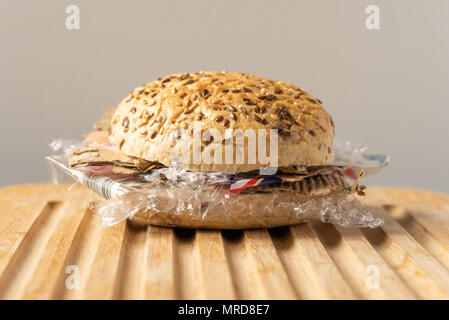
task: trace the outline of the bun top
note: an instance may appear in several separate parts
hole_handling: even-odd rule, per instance
[[[267,130],[266,139],[268,148],[270,139],[270,129],[278,129],[278,167],[323,165],[333,160],[334,125],[331,118],[322,107],[320,101],[294,85],[280,81],[261,78],[247,73],[229,72],[194,72],[196,73],[173,74],[141,86],[132,91],[119,105],[112,119],[110,138],[127,155],[161,163],[167,166],[172,165],[174,146],[181,140],[184,147],[194,151],[195,145],[190,140],[179,139],[179,133],[182,128],[184,133],[193,134],[194,123],[201,124],[201,133],[210,132],[218,132],[223,138],[218,142],[214,134],[208,141],[200,141],[201,152],[209,152],[213,155],[218,145],[223,146],[236,143],[235,139],[229,138],[229,129],[245,131],[263,129]],[[244,153],[244,163],[226,161],[210,163],[190,161],[181,161],[180,165],[193,171],[216,171],[243,172],[269,166],[258,160],[254,164],[247,160],[250,150],[245,142]]]

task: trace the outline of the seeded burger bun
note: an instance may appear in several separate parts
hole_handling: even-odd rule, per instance
[[[242,130],[251,129],[278,129],[279,138],[278,145],[278,167],[301,166],[319,166],[330,162],[334,156],[332,148],[334,136],[334,125],[331,118],[321,106],[321,102],[298,87],[288,83],[258,77],[246,73],[228,72],[201,72],[195,73],[173,74],[149,83],[135,89],[121,102],[112,118],[110,140],[117,145],[124,154],[169,166],[172,165],[173,136],[180,128],[191,134],[194,121],[200,121],[203,130],[216,129],[223,137],[222,141],[202,141],[202,150],[207,150],[215,144],[235,143],[235,139],[230,139],[225,133],[226,129]],[[270,164],[247,164],[248,150],[245,143],[245,164],[224,164],[188,163],[180,164],[191,171],[212,171],[245,172],[268,166]],[[190,143],[188,147],[193,155],[193,148]],[[271,137],[267,135],[267,147]]]
[[[334,125],[332,119],[321,106],[321,101],[298,87],[288,83],[257,77],[246,73],[228,72],[200,72],[170,75],[141,86],[132,91],[119,105],[111,119],[108,128],[110,142],[116,144],[124,155],[168,166],[172,165],[174,145],[179,143],[179,130],[192,136],[194,124],[201,124],[202,134],[212,129],[221,134],[221,138],[201,142],[201,152],[207,152],[232,143],[235,151],[237,140],[227,135],[230,129],[243,131],[265,129],[267,133],[271,129],[278,129],[278,167],[285,173],[291,168],[310,167],[316,168],[329,163],[335,157],[332,148],[334,136]],[[176,215],[170,211],[142,209],[134,215],[133,220],[154,225],[196,228],[236,229],[280,226],[300,223],[318,209],[311,205],[311,212],[296,209],[298,204],[319,202],[310,201],[335,191],[343,194],[353,192],[341,173],[333,173],[326,176],[317,175],[311,178],[275,186],[257,186],[230,196],[221,204],[214,203],[218,191],[206,187],[200,193],[196,187],[188,185],[172,185],[166,188],[163,183],[156,186],[157,191],[152,199],[157,199],[159,208],[171,208],[174,200],[189,205],[178,208]],[[181,162],[181,166],[192,171],[220,171],[243,173],[271,165],[260,163],[248,163],[248,143],[245,142],[244,163],[220,164],[195,163],[191,161]],[[121,201],[132,204],[142,200],[138,193],[127,193]],[[183,146],[193,154],[193,145],[187,141]],[[270,135],[266,135],[266,145],[270,147]],[[193,207],[197,209],[195,215],[191,211]]]

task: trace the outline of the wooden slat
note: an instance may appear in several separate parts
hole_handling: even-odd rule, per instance
[[[297,242],[292,235],[290,230],[287,226],[283,228],[277,228],[269,231],[271,237],[284,269],[293,287],[297,297],[303,299],[319,299],[325,297],[330,298],[320,285],[320,284],[316,279],[316,275],[312,269],[312,267],[304,253]]]
[[[96,252],[101,235],[99,227],[94,215],[90,210],[87,209],[77,229],[73,240],[65,258],[62,269],[59,273],[55,288],[52,294],[52,299],[82,299],[84,296],[85,288],[87,285],[89,270],[93,263],[94,256]],[[79,280],[78,282],[79,288],[66,286],[70,276],[79,276]],[[75,274],[76,271],[72,270],[73,267],[78,268],[79,274]]]
[[[385,222],[385,227],[372,230],[364,229],[362,231],[384,260],[414,291],[417,296],[422,299],[448,299],[449,272],[421,246],[382,208],[370,207],[371,211],[384,218]]]
[[[449,217],[445,217],[442,219],[435,215],[435,217],[429,215],[429,214],[417,212],[414,210],[407,210],[403,207],[399,206],[386,206],[387,210],[406,231],[424,248],[449,271]]]
[[[251,230],[244,232],[244,244],[246,253],[248,257],[244,267],[250,266],[247,271],[247,277],[254,278],[253,282],[257,282],[264,294],[266,299],[292,299],[296,298],[295,292],[285,271],[279,258],[267,230]]]
[[[290,227],[295,238],[295,242],[300,249],[300,253],[302,257],[302,261],[306,260],[308,264],[306,275],[308,279],[313,279],[324,293],[322,295],[315,298],[324,299],[350,299],[357,298],[353,290],[346,281],[328,254],[326,250],[313,230],[310,225],[310,223]],[[309,281],[305,281],[308,286]]]
[[[44,200],[25,204],[19,199],[18,203],[0,203],[1,208],[0,231],[0,279],[3,278],[3,273],[25,237],[38,217],[48,212],[50,208],[48,202]]]
[[[315,231],[336,265],[342,273],[350,286],[352,287],[359,297],[367,299],[408,299],[415,298],[415,296],[386,264],[369,243],[361,234],[358,229],[337,227],[327,224],[312,222],[313,229]],[[375,284],[370,282],[373,276],[380,278],[375,280]],[[383,283],[388,283],[388,287],[384,286]]]
[[[58,221],[53,227],[54,229],[47,243],[36,268],[31,278],[31,281],[27,284],[25,292],[23,296],[24,299],[49,299],[57,284],[58,276],[64,267],[65,258],[71,245],[77,229],[82,220],[83,216],[86,212],[83,197],[75,194],[73,198],[67,201],[58,213]],[[40,232],[47,232],[41,229]]]
[[[247,264],[248,256],[244,244],[244,231],[238,230],[224,230],[222,233],[224,248],[233,285],[237,299],[262,299],[266,297],[263,291],[260,287],[260,283],[257,278],[253,276],[256,271],[253,264]]]
[[[174,253],[173,257],[174,273],[175,299],[197,299],[201,297],[200,285],[198,279],[197,273],[199,267],[198,260],[193,258],[193,247],[195,239],[195,231],[186,229],[174,229]],[[158,254],[159,248],[155,248],[155,253]]]
[[[368,289],[365,284],[366,282],[366,276],[365,271],[366,267],[361,260],[355,253],[345,240],[343,240],[341,235],[335,230],[334,226],[315,222],[310,223],[314,231],[317,235],[331,257],[334,263],[342,274],[347,282],[353,289],[359,298],[381,298],[378,292]],[[351,264],[347,264],[349,260]]]
[[[341,239],[352,251],[363,266],[361,277],[364,282],[362,298],[385,299],[415,299],[416,295],[412,291],[385,262],[382,258],[358,229],[354,228],[345,228],[337,226],[336,229],[341,235]],[[345,262],[345,266],[349,272],[350,277],[351,269],[346,267],[349,265]],[[377,276],[379,279],[369,279]],[[373,284],[370,280],[373,280]]]
[[[85,188],[42,184],[9,187],[0,190],[0,298],[37,299],[211,299],[359,299],[449,299],[449,196],[425,191],[388,188],[369,188],[367,197],[362,198],[371,212],[384,218],[385,226],[375,229],[344,228],[314,221],[296,226],[277,228],[271,230],[217,231],[176,229],[137,225],[133,222],[124,222],[106,229],[100,227],[96,216],[88,207],[89,201],[97,197]],[[79,288],[70,287],[68,281],[74,274],[69,272],[75,266],[79,271]],[[378,287],[372,287],[372,267],[378,272]]]
[[[147,251],[146,247],[147,241],[147,227],[134,224],[130,221],[127,221],[126,228],[121,251],[120,262],[115,282],[116,286],[114,296],[115,299],[145,299],[145,281],[144,281],[146,273],[146,257]]]
[[[147,236],[147,250],[146,266],[147,266],[145,278],[145,297],[148,299],[175,299],[174,259],[174,248],[175,242],[173,230],[169,228],[162,228],[154,226],[149,226]]]
[[[444,291],[446,298],[449,298],[449,270],[446,269],[439,256],[435,257],[427,250],[410,234],[387,212],[380,208],[371,210],[377,212],[385,221],[384,231],[394,239],[407,253],[424,271],[438,286],[440,288]],[[427,243],[426,245],[430,248],[432,244]],[[383,211],[382,215],[378,213]],[[446,256],[442,258],[448,258]]]
[[[207,299],[235,299],[236,297],[225,253],[220,231],[212,230],[198,230],[196,234],[194,256],[193,258],[197,260],[198,269],[195,271],[200,282],[200,298]]]
[[[57,228],[60,216],[59,214],[62,206],[60,202],[52,202],[47,204],[35,219],[11,258],[7,267],[2,275],[0,290],[0,296],[5,299],[17,299],[21,298],[26,288],[27,283],[32,282],[32,276],[41,258],[45,253],[45,248],[53,231]]]
[[[89,274],[88,279],[84,284],[83,290],[84,292],[83,296],[89,299],[111,299],[113,296],[119,263],[126,223],[125,221],[108,228],[100,230],[101,236],[94,259],[91,266],[85,272]]]

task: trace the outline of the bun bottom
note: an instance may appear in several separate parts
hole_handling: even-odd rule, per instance
[[[225,219],[218,217],[212,217],[200,218],[187,215],[176,215],[160,212],[148,212],[148,211],[141,214],[136,214],[131,220],[139,224],[152,225],[164,227],[176,227],[198,229],[234,229],[232,230],[241,229],[268,228],[299,224],[306,222],[308,219],[295,216],[290,213],[284,211],[279,214],[260,214],[248,216],[239,216]]]
[[[221,206],[214,206],[208,209],[206,214],[201,215],[193,215],[186,212],[179,211],[175,214],[166,212],[154,211],[147,209],[138,211],[131,219],[134,222],[141,224],[147,224],[166,227],[177,227],[201,229],[236,229],[269,228],[298,224],[302,223],[311,218],[316,217],[320,209],[316,204],[322,203],[321,199],[327,195],[302,195],[291,192],[278,192],[272,193],[238,194],[238,201],[231,201]]]

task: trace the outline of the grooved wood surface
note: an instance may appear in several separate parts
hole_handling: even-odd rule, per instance
[[[0,299],[337,299],[447,299],[449,295],[449,195],[417,190],[370,187],[363,200],[374,214],[384,217],[385,227],[374,229],[345,228],[321,223],[316,221],[289,227],[241,231],[214,231],[161,228],[152,226],[144,227],[125,222],[106,229],[100,228],[97,220],[88,207],[88,203],[97,197],[82,186],[40,184],[15,186],[0,189]],[[77,277],[79,288],[74,287]]]

